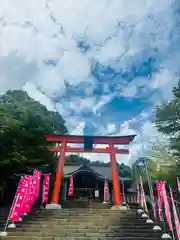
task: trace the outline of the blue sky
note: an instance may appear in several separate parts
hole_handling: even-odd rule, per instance
[[[180,42],[179,18],[180,6],[177,0],[163,0],[158,6],[156,0],[98,0],[79,0],[78,2],[71,0],[62,1],[56,0],[49,1],[45,0],[32,0],[28,3],[23,0],[17,0],[15,5],[13,0],[4,0],[0,12],[0,84],[1,94],[10,89],[25,89],[30,96],[44,104],[48,109],[60,111],[67,123],[70,134],[115,135],[138,134],[130,148],[131,152],[129,156],[119,156],[118,160],[129,164],[133,162],[142,152],[139,134],[141,130],[145,148],[149,149],[155,138],[161,136],[157,131],[152,122],[156,105],[162,102],[170,100],[172,96],[172,88],[177,84],[180,68],[178,63],[180,54],[179,46]],[[107,161],[108,157],[96,155],[85,155],[93,160],[101,159]]]

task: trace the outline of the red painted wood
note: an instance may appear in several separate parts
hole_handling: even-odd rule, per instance
[[[128,144],[133,140],[135,136],[131,136],[117,137],[95,137],[97,136],[93,137],[93,143],[96,144],[110,144],[108,143],[115,144]],[[82,136],[67,136],[49,135],[45,135],[47,141],[52,142],[59,142],[66,141],[68,143],[84,143],[84,137]]]
[[[71,147],[67,147],[66,150],[66,152],[84,152],[99,153],[108,153],[112,152],[112,149],[108,148],[95,148],[90,151],[91,150],[87,151],[83,148],[79,148],[75,147],[77,148]],[[129,149],[123,149],[113,148],[115,152],[115,153],[120,154],[129,154]],[[52,147],[48,148],[49,151],[56,152],[61,152],[61,148],[59,147],[53,147],[51,148]]]
[[[109,147],[111,151],[110,156],[111,165],[112,173],[112,178],[114,194],[114,204],[116,205],[120,205],[121,203],[121,191],[119,181],[119,177],[117,165],[116,156],[114,151],[115,149],[113,144],[110,144]]]
[[[54,204],[59,204],[60,200],[60,195],[62,180],[64,169],[63,171],[64,167],[64,163],[66,151],[66,145],[68,145],[64,142],[63,141],[62,146],[63,151],[61,151],[58,161],[58,163],[56,171],[56,176],[54,184],[54,186],[53,190],[51,203]]]

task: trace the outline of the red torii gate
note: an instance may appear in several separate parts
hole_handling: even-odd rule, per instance
[[[59,198],[63,174],[65,156],[66,152],[83,152],[102,153],[106,153],[110,154],[110,158],[112,171],[112,176],[114,195],[114,201],[115,205],[120,205],[121,203],[120,195],[121,191],[120,189],[118,169],[117,170],[116,154],[129,154],[129,149],[119,149],[113,145],[128,145],[134,139],[135,135],[113,137],[111,136],[106,137],[98,136],[85,136],[63,135],[57,135],[51,134],[53,135],[45,135],[47,141],[50,142],[59,143],[58,147],[50,147],[49,150],[55,152],[59,152],[60,154],[57,167],[55,180],[53,192],[52,197],[51,204],[58,205],[60,200]],[[67,143],[86,144],[89,140],[91,146],[87,148],[77,147],[69,147]],[[93,148],[93,144],[108,144],[109,146],[105,148]]]

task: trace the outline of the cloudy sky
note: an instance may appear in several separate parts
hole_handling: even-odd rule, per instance
[[[30,96],[39,101],[50,109],[59,111],[67,122],[68,129],[71,134],[104,135],[123,135],[136,133],[137,137],[131,147],[131,154],[127,156],[119,156],[117,160],[132,163],[136,157],[142,154],[139,133],[141,129],[144,146],[149,148],[149,144],[158,133],[151,123],[154,117],[155,106],[163,100],[169,101],[172,96],[171,90],[176,84],[179,76],[180,36],[179,24],[180,20],[180,4],[178,0],[164,0],[158,5],[156,0],[75,0],[33,0],[29,1],[19,0],[1,0],[0,17],[0,94],[9,89],[25,89]],[[101,159],[107,162],[108,156],[91,154],[91,160]]]

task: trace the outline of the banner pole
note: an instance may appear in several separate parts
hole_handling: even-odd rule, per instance
[[[6,236],[7,234],[7,229],[9,221],[10,213],[11,215],[12,208],[14,204],[17,199],[16,196],[19,186],[20,183],[22,178],[23,178],[22,176],[21,179],[20,179],[15,193],[12,204],[11,203],[11,207],[9,211],[7,219],[5,224],[4,231],[0,233],[0,236]],[[14,226],[13,228],[15,228],[15,223]]]

